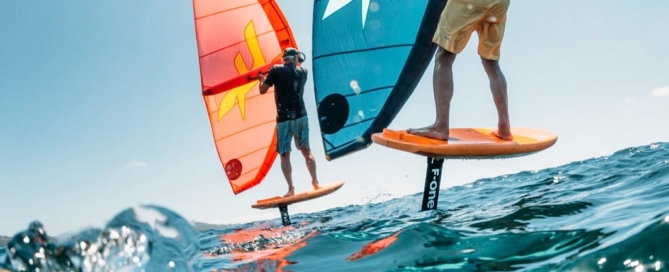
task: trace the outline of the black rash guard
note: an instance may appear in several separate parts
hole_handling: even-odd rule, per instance
[[[308,73],[306,69],[297,66],[293,64],[274,65],[270,70],[264,84],[275,87],[274,93],[277,110],[277,122],[281,122],[289,120],[294,120],[307,115],[303,99],[304,87],[307,79]]]

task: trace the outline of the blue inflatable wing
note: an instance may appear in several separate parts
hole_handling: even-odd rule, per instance
[[[314,5],[313,30],[313,72],[320,127],[327,159],[330,160],[370,146],[372,133],[380,132],[390,124],[412,93],[430,62],[437,46],[431,41],[441,13],[446,4],[446,0],[316,0]]]

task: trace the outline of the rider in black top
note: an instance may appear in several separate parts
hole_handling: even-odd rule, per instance
[[[304,157],[309,171],[312,178],[312,185],[314,189],[319,189],[319,184],[316,175],[316,167],[315,160],[309,146],[308,123],[307,114],[304,103],[303,98],[304,89],[308,74],[307,70],[298,65],[304,61],[303,54],[295,49],[289,47],[284,50],[283,55],[283,65],[276,65],[271,68],[266,78],[262,74],[258,75],[258,79],[261,83],[260,88],[260,93],[265,94],[271,86],[274,86],[274,93],[277,111],[277,151],[280,155],[282,171],[290,188],[285,196],[289,196],[294,195],[294,187],[292,181],[292,169],[290,161],[290,143],[294,136],[296,147],[300,150]]]
[[[287,62],[282,65],[276,65],[271,68],[264,82],[265,85],[274,86],[275,90],[274,94],[277,108],[277,122],[283,122],[289,120],[294,120],[307,115],[303,100],[304,86],[306,82],[308,74],[306,69],[291,62]]]

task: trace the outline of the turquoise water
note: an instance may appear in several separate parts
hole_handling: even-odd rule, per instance
[[[589,159],[538,171],[530,171],[478,180],[466,185],[440,190],[438,210],[417,213],[423,193],[373,204],[338,207],[316,213],[290,215],[294,225],[290,228],[282,228],[280,219],[234,225],[195,229],[182,217],[164,208],[150,206],[142,208],[156,214],[158,221],[144,222],[137,219],[138,208],[120,212],[104,229],[92,229],[46,246],[46,256],[36,261],[43,271],[56,268],[89,271],[244,271],[498,271],[668,271],[669,251],[669,143],[658,143],[645,146],[626,148],[609,156]],[[272,229],[261,234],[252,233],[245,239],[236,243],[222,236],[227,234]],[[5,260],[9,250],[4,248],[0,250],[0,265],[15,269],[20,260]]]

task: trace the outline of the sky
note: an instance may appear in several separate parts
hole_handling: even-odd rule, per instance
[[[41,220],[51,236],[74,232],[90,227],[102,227],[123,209],[146,204],[164,205],[192,221],[212,223],[233,223],[278,218],[278,210],[257,210],[250,207],[258,199],[284,194],[287,188],[277,160],[263,183],[242,194],[233,195],[216,152],[201,90],[191,1],[86,1],[66,0],[35,3],[28,1],[0,1],[0,212],[0,235],[12,235],[26,228],[32,220]],[[664,34],[669,23],[669,0],[630,1],[580,0],[542,1],[522,0],[511,3],[500,63],[508,83],[511,126],[535,127],[555,132],[560,136],[553,148],[525,157],[501,160],[446,160],[441,188],[445,189],[480,179],[531,170],[539,170],[613,153],[618,150],[659,142],[669,142],[669,35]],[[319,211],[335,207],[381,201],[423,191],[426,158],[374,145],[362,151],[331,161],[326,161],[318,128],[311,76],[305,96],[311,129],[310,136],[321,184],[345,179],[346,185],[331,195],[289,207],[290,214]],[[477,35],[457,58],[454,67],[455,93],[451,108],[451,127],[494,127],[498,120],[486,78],[476,51]],[[435,117],[430,66],[414,93],[389,128],[400,129],[430,125]],[[312,0],[277,0],[290,24],[299,47],[307,56],[305,67],[311,70],[311,42]],[[293,151],[293,168],[296,191],[306,190],[311,184],[301,155]]]

